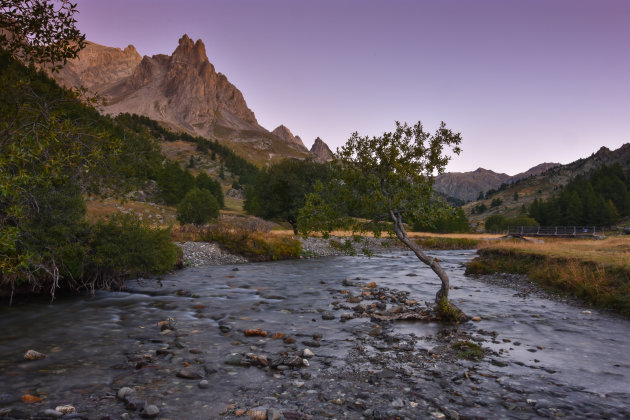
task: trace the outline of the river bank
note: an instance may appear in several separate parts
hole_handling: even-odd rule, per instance
[[[479,321],[455,325],[422,322],[381,320],[377,315],[421,307],[433,298],[440,281],[409,252],[389,252],[373,257],[338,257],[233,265],[189,267],[160,279],[140,279],[128,282],[126,292],[96,292],[96,296],[61,299],[53,305],[29,305],[0,308],[4,334],[0,342],[0,375],[8,380],[0,382],[0,415],[26,419],[65,404],[75,407],[74,418],[109,419],[148,417],[157,408],[156,418],[173,419],[223,418],[317,419],[322,418],[378,419],[393,418],[628,418],[630,397],[624,386],[630,379],[630,327],[626,321],[594,311],[585,315],[582,309],[532,294],[518,294],[513,290],[463,276],[463,265],[474,257],[474,251],[435,251],[452,280],[451,300]],[[46,359],[27,361],[21,359],[28,348],[46,354]],[[22,402],[25,395],[43,399],[38,402]]]
[[[621,237],[602,240],[547,240],[543,242],[503,241],[488,242],[480,245],[478,249],[479,256],[469,263],[465,273],[472,275],[483,274],[508,273],[524,275],[546,290],[576,298],[596,307],[613,311],[627,317],[630,316],[630,239]]]

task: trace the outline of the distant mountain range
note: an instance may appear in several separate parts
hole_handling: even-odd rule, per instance
[[[554,165],[541,171],[545,164],[539,165],[524,173],[516,175],[519,179],[510,179],[508,184],[502,188],[492,187],[499,190],[487,198],[482,200],[472,202],[464,206],[464,210],[473,224],[479,223],[492,214],[501,214],[509,217],[513,217],[523,213],[535,199],[547,199],[560,190],[578,175],[584,174],[588,175],[592,171],[605,165],[619,164],[626,174],[630,171],[630,143],[626,143],[616,150],[611,150],[602,146],[597,152],[586,158],[580,159],[565,165]],[[482,204],[488,209],[481,213],[475,212]],[[491,205],[494,200],[495,206]]]
[[[465,201],[473,201],[478,199],[479,194],[500,187],[502,184],[509,183],[531,176],[540,174],[550,168],[561,164],[556,163],[542,163],[526,171],[513,176],[502,173],[497,173],[491,170],[480,168],[474,171],[468,172],[453,172],[441,174],[436,177],[434,183],[434,188],[443,195]]]
[[[194,41],[184,34],[171,56],[162,54],[141,57],[132,44],[123,50],[89,42],[76,59],[71,61],[59,72],[52,76],[65,87],[85,87],[89,93],[102,97],[105,101],[100,111],[107,114],[133,113],[145,116],[160,122],[173,131],[181,131],[219,141],[229,146],[246,159],[258,164],[289,157],[301,159],[312,157],[318,160],[326,160],[325,156],[313,155],[304,145],[299,137],[292,134],[283,124],[270,132],[258,123],[254,113],[248,106],[240,90],[228,81],[226,76],[217,72],[208,59],[202,40]]]

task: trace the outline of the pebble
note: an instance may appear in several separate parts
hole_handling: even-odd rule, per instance
[[[481,317],[479,316],[475,316],[470,319],[475,322],[479,322],[481,321]]]
[[[195,267],[210,265],[223,265],[244,263],[249,262],[244,257],[232,254],[221,249],[217,243],[205,242],[186,242],[182,243],[175,243],[182,248],[183,255],[183,259],[188,266]]]
[[[177,372],[176,376],[180,378],[187,379],[200,379],[203,377],[202,376],[190,369],[184,368]]]
[[[53,418],[61,418],[64,414],[56,410],[51,409],[48,409],[44,410],[44,415]]]
[[[140,416],[144,418],[154,418],[158,416],[160,412],[159,408],[156,405],[146,404],[140,413]]]
[[[335,319],[335,315],[332,312],[328,311],[324,311],[326,312],[322,313],[322,319],[325,320],[331,320]]]
[[[201,380],[198,385],[200,389],[207,389],[209,386],[209,382],[206,380]]]
[[[66,414],[70,414],[75,412],[76,410],[74,406],[70,405],[60,405],[62,406],[57,406],[55,409],[55,411],[59,412],[65,415]]]
[[[125,401],[133,396],[134,396],[136,391],[132,388],[126,387],[120,388],[117,394],[118,399]]]
[[[24,355],[24,360],[30,361],[43,359],[47,357],[46,355],[35,350],[29,349]]]
[[[281,415],[279,411],[274,408],[268,408],[266,412],[266,420],[277,420],[281,419]]]
[[[308,349],[304,349],[302,353],[302,356],[305,358],[311,358],[315,356],[313,352],[312,351]]]
[[[224,359],[225,364],[237,366],[241,364],[243,357],[241,354],[237,353],[231,353]]]

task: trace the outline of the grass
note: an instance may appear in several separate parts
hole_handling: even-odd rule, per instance
[[[478,245],[479,250],[492,250],[530,255],[543,256],[555,259],[576,260],[584,262],[590,262],[610,268],[615,268],[630,271],[630,236],[626,237],[612,237],[602,240],[578,239],[546,239],[542,242],[514,241],[503,241],[483,242]]]
[[[107,216],[111,216],[121,212],[125,213],[132,212],[141,217],[144,221],[148,221],[150,225],[161,227],[166,227],[174,223],[176,210],[174,207],[130,200],[124,201],[111,198],[101,199],[95,198],[86,200],[87,212],[86,217],[89,223],[93,224],[100,220],[104,220]]]
[[[531,279],[548,290],[559,292],[573,296],[597,307],[611,310],[626,316],[630,316],[630,237],[616,237],[603,240],[547,240],[543,243],[508,241],[487,242],[480,244],[478,251],[480,256],[468,264],[466,274],[482,274],[504,272],[526,274]]]

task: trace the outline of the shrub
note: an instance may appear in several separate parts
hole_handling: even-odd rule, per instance
[[[202,225],[219,216],[219,205],[213,194],[209,190],[201,189],[195,187],[186,194],[178,206],[176,216],[178,221],[183,224],[189,224]]]
[[[129,277],[151,274],[159,274],[167,272],[173,268],[178,258],[181,254],[181,250],[170,241],[170,230],[150,227],[131,214],[117,214],[104,221],[97,223],[92,230],[90,245],[90,253],[87,260],[86,275],[90,287],[108,287],[113,282]]]

